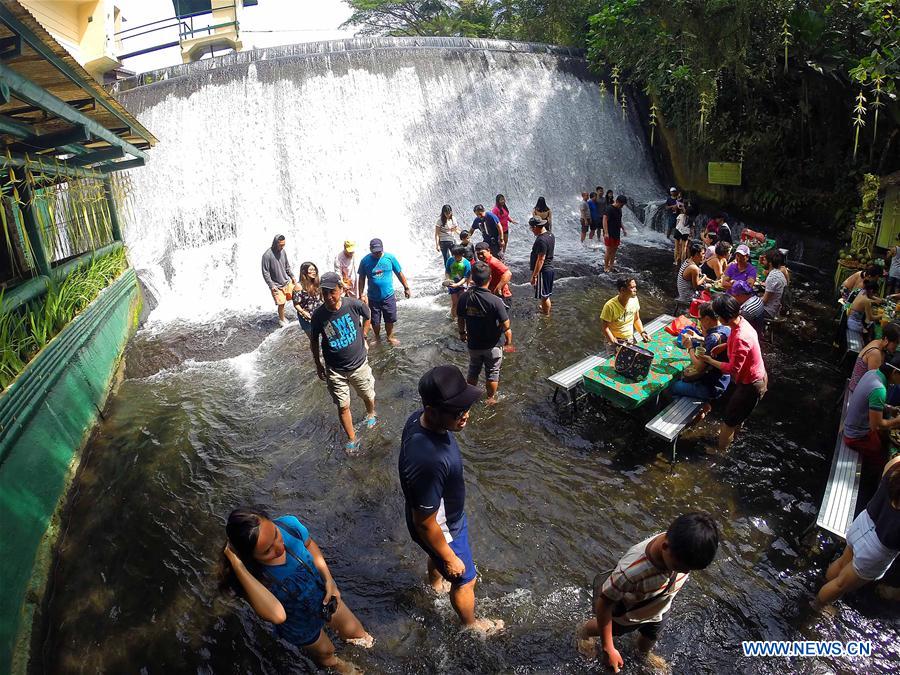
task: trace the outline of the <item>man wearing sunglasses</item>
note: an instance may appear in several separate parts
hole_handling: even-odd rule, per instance
[[[464,509],[465,487],[462,456],[453,433],[462,430],[468,421],[469,409],[484,393],[478,388],[467,383],[461,371],[455,366],[445,365],[433,368],[423,375],[417,387],[424,407],[410,416],[403,429],[399,459],[399,476],[405,500],[406,521],[412,540],[428,554],[428,579],[431,586],[438,594],[449,591],[451,604],[465,627],[486,635],[496,633],[503,628],[503,621],[475,617],[475,590],[476,571],[468,540],[467,521]]]

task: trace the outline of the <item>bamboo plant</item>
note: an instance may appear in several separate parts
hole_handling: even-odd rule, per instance
[[[866,99],[861,90],[856,98],[856,104],[853,110],[854,115],[852,122],[855,129],[854,140],[853,159],[854,163],[856,160],[859,142],[860,129],[865,125],[866,105]]]

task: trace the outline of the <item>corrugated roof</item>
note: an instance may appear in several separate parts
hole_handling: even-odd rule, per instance
[[[54,96],[68,103],[85,115],[140,150],[144,150],[156,144],[158,140],[86,71],[47,31],[29,11],[16,0],[1,0],[4,14],[0,14],[0,45],[4,38],[14,38],[19,32],[8,24],[19,22],[22,28],[21,53],[10,57],[0,57],[0,63],[41,87]],[[31,104],[17,100],[13,93],[11,100],[0,106],[0,114],[12,121],[33,126],[41,135],[72,128],[69,122],[48,115]],[[109,147],[108,142],[93,139],[82,144],[85,148],[97,150]],[[0,139],[8,145],[22,143],[19,139],[0,131]]]

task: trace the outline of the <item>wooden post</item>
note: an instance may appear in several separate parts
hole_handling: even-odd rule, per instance
[[[116,204],[113,191],[113,187],[109,176],[106,176],[102,179],[103,183],[105,196],[110,216],[110,221],[113,240],[121,242],[123,240],[120,222],[118,217]]]
[[[23,226],[28,237],[31,251],[35,265],[39,274],[50,277],[51,268],[43,242],[40,231],[34,203],[34,193],[27,181],[19,184],[19,191],[24,208],[20,209],[23,217]]]

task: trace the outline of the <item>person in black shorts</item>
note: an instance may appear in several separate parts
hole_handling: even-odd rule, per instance
[[[530,257],[530,267],[532,274],[531,283],[535,288],[535,298],[540,300],[540,309],[543,314],[549,316],[551,311],[551,300],[554,278],[553,259],[555,244],[554,234],[546,231],[547,221],[533,216],[529,221],[529,225],[535,238]]]

